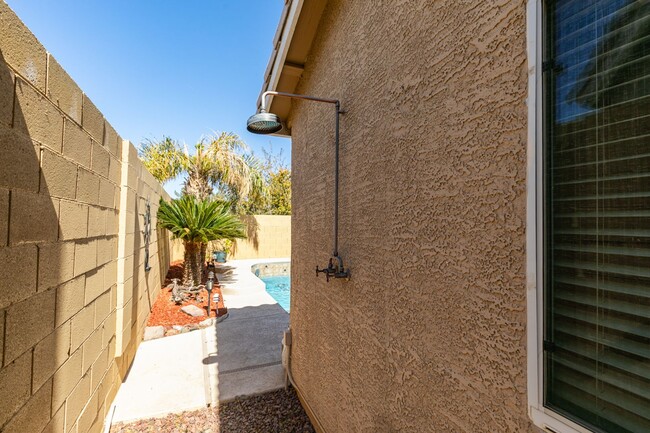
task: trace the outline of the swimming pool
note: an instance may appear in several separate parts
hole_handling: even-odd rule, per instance
[[[290,276],[286,275],[276,275],[274,276],[265,276],[259,278],[266,284],[266,290],[288,313],[290,310]]]

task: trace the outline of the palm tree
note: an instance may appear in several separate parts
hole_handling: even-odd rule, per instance
[[[242,196],[240,192],[237,188],[231,188],[227,187],[223,188],[222,199],[228,201],[232,204],[232,209],[237,215],[263,213],[267,210],[268,204],[269,194],[268,184],[265,177],[266,176],[267,168],[257,157],[252,154],[246,154],[244,157],[245,162],[248,167],[250,186],[247,196]]]
[[[182,240],[185,248],[184,257],[185,261],[184,268],[183,284],[187,286],[195,286],[201,283],[203,271],[203,260],[201,256],[202,246],[213,240],[245,238],[245,226],[237,217],[230,212],[228,204],[208,199],[198,201],[194,196],[185,195],[179,199],[175,199],[170,202],[161,201],[158,213],[158,224],[171,232],[174,238]]]
[[[175,141],[168,137],[164,137],[161,141],[148,140],[141,144],[139,151],[139,156],[145,166],[148,170],[159,182],[164,183],[175,178],[180,175],[183,169],[183,156],[179,146]]]
[[[236,134],[224,132],[201,140],[195,146],[195,153],[191,155],[186,147],[182,147],[168,136],[159,141],[148,140],[141,145],[139,153],[144,165],[156,179],[163,183],[176,177],[183,173],[187,175],[183,188],[183,193],[203,200],[213,195],[216,190],[229,198],[246,199],[247,197],[265,194],[258,163],[255,157],[246,153],[248,149],[246,145]]]

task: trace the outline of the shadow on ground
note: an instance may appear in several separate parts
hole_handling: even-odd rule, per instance
[[[112,427],[111,433],[173,432],[185,433],[311,433],[315,431],[300,403],[294,390],[290,388],[289,390],[280,390],[252,397],[236,400],[222,404],[217,408],[208,408],[200,410],[169,415],[163,418],[144,420],[128,424],[117,424]]]
[[[289,314],[277,304],[266,304],[262,305],[228,309],[229,318],[215,326],[216,342],[207,346],[213,348],[203,360],[204,365],[208,366],[212,387],[213,401],[225,402],[241,396],[258,394],[282,388],[285,384],[282,363],[282,337],[289,324]]]

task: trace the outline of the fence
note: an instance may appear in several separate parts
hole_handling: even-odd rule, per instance
[[[6,432],[77,431],[81,433],[101,431],[106,413],[135,354],[149,311],[169,264],[170,244],[167,234],[155,230],[155,218],[159,198],[167,196],[158,182],[143,168],[132,145],[121,138],[91,101],[4,2],[0,2],[0,430]],[[152,225],[145,225],[150,214]]]
[[[279,258],[290,257],[291,253],[291,217],[279,215],[252,215],[250,216],[244,216],[243,219],[247,226],[247,239],[239,240],[235,241],[228,260],[243,259],[268,258]],[[181,241],[175,240],[172,245],[172,260],[182,260],[184,251],[183,245]],[[209,249],[215,248],[213,243]]]

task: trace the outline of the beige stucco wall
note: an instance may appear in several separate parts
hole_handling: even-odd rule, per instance
[[[326,432],[532,432],[526,408],[525,214],[526,118],[525,1],[383,1],[374,3],[329,0],[297,92],[340,99],[346,112],[341,119],[340,253],[353,273],[351,282],[330,281],[314,275],[315,265],[326,266],[331,249],[334,121],[330,106],[293,100],[292,129],[293,222],[292,231],[292,373],[301,395]]]
[[[4,2],[0,1],[0,428],[3,433],[78,432],[102,432],[105,416],[138,346],[151,300],[156,295],[169,262],[169,240],[166,232],[160,233],[160,243],[155,228],[155,212],[162,189],[137,160],[133,146],[122,140],[96,107]],[[154,219],[150,250],[152,269],[145,274],[142,264],[144,257],[142,231],[144,197],[150,197]]]
[[[264,258],[281,258],[290,257],[291,251],[291,216],[277,215],[253,215],[241,217],[247,227],[247,238],[242,240],[235,240],[232,252],[228,258],[230,260]],[[175,240],[172,244],[172,260],[183,260],[184,249],[181,241]],[[209,250],[213,249],[212,245]]]

